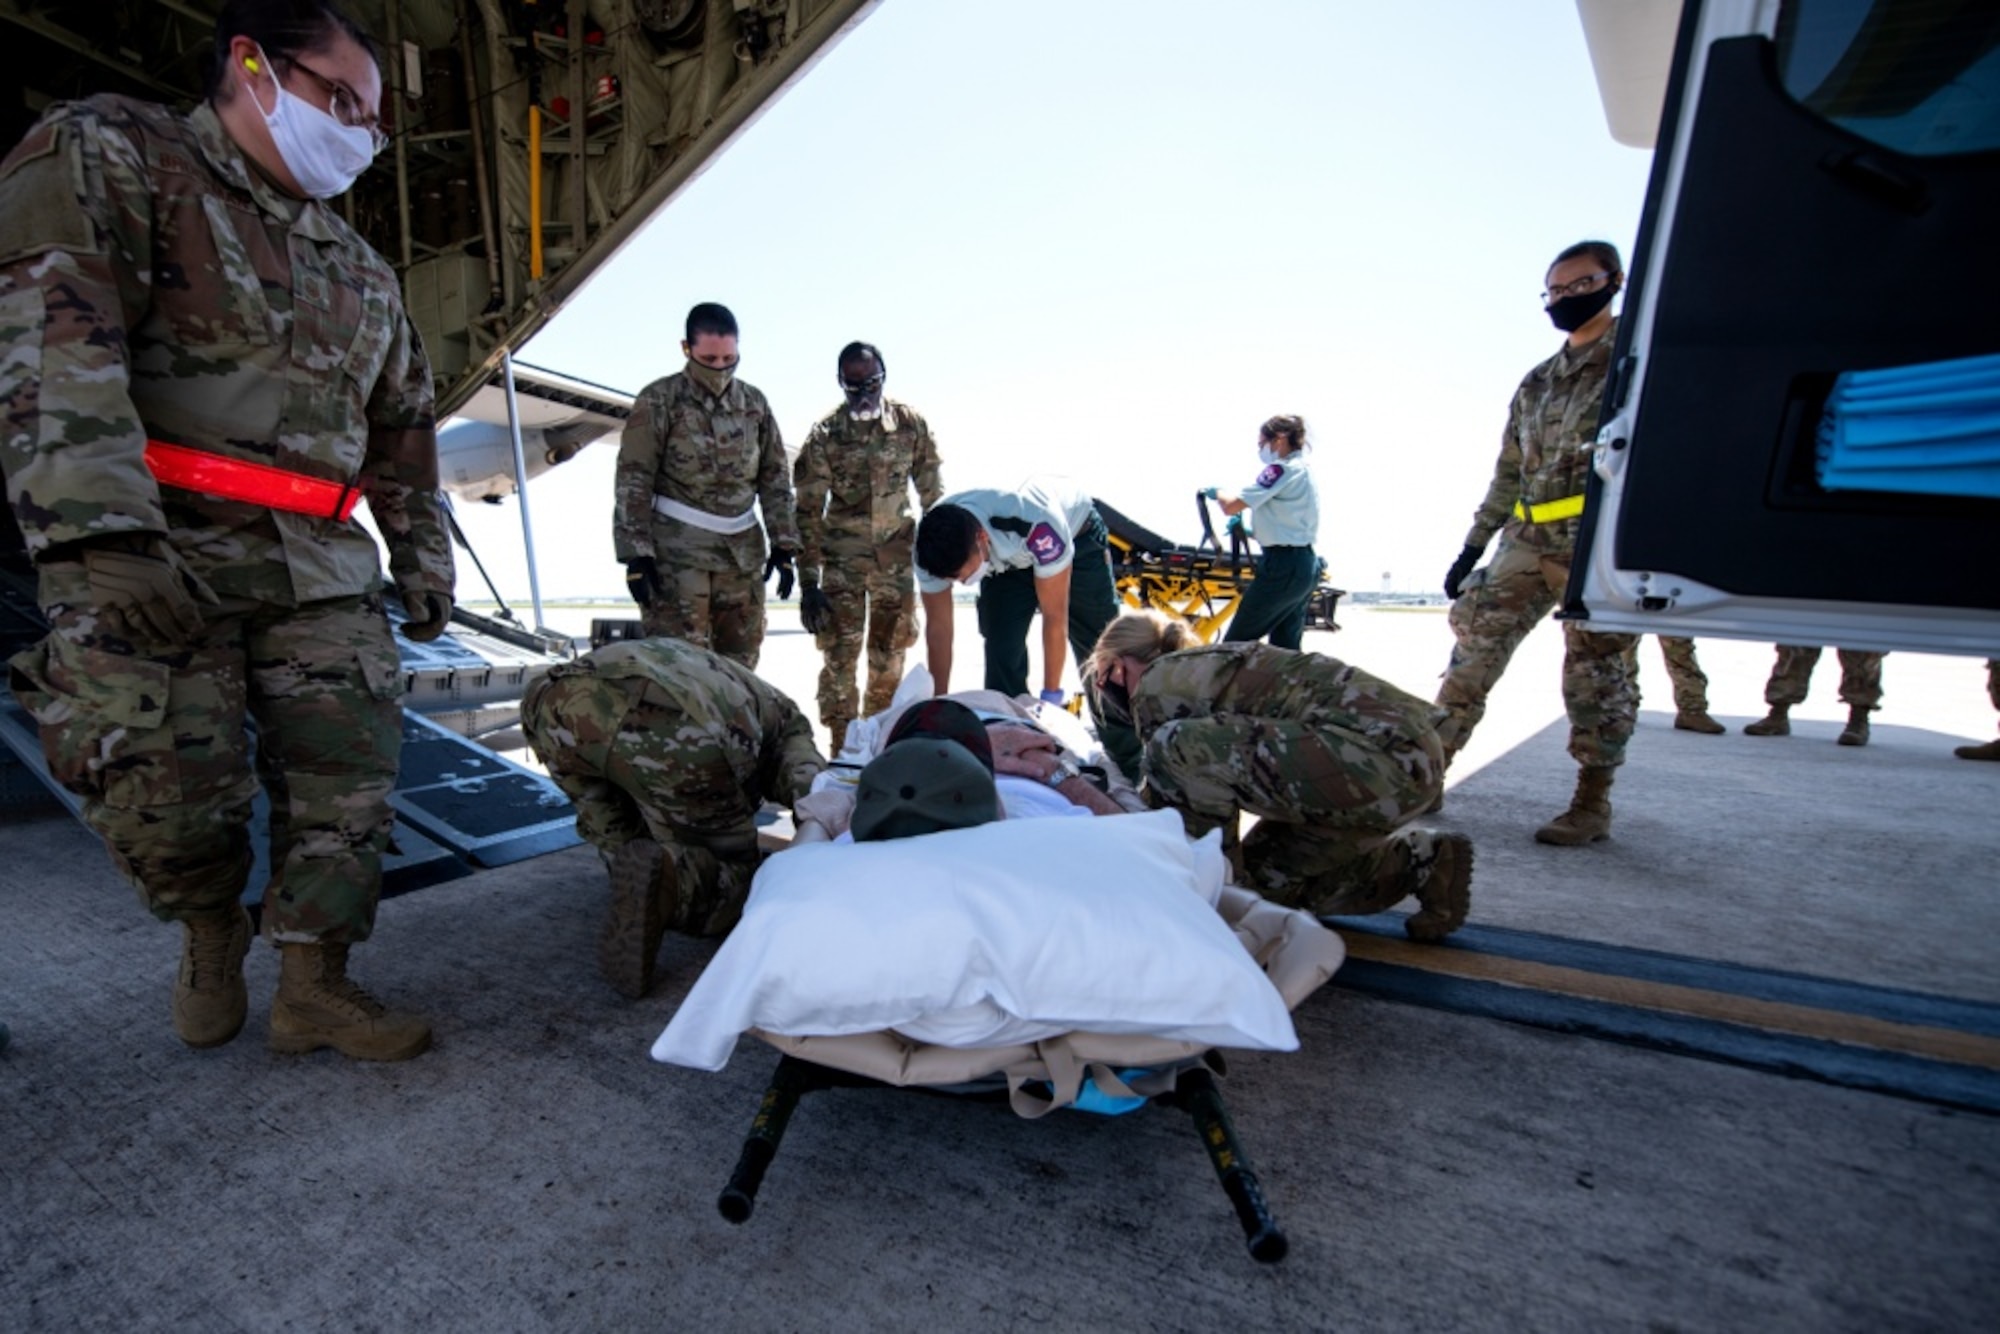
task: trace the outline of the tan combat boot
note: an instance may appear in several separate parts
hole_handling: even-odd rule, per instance
[[[1757,736],[1787,736],[1791,731],[1788,718],[1789,705],[1770,705],[1770,711],[1765,718],[1746,725],[1743,730],[1746,735]]]
[[[1845,746],[1866,746],[1870,738],[1869,709],[1858,707],[1850,708],[1849,720],[1837,739],[1837,744]]]
[[[281,974],[271,1016],[270,1049],[282,1053],[303,1053],[329,1046],[350,1057],[363,1060],[398,1061],[413,1058],[432,1044],[429,1025],[417,1016],[389,1010],[345,975],[349,944],[325,942],[299,943],[280,943]]]
[[[1673,725],[1675,729],[1710,735],[1720,735],[1726,733],[1726,727],[1711,716],[1705,708],[1679,710]]]
[[[1440,941],[1463,924],[1469,910],[1469,890],[1473,864],[1473,846],[1468,835],[1431,830],[1412,830],[1416,884],[1412,890],[1421,908],[1404,921],[1405,934],[1415,941],[1430,942]]]
[[[247,911],[239,904],[223,911],[183,920],[183,952],[173,995],[172,1014],[174,1030],[189,1047],[204,1049],[226,1044],[240,1032],[247,1014],[247,992],[242,971],[251,933]]]
[[[1567,810],[1535,831],[1535,839],[1543,843],[1561,846],[1579,846],[1609,837],[1612,812],[1609,796],[1616,768],[1605,766],[1589,766],[1580,769],[1575,793]]]
[[[1954,749],[1954,755],[1963,759],[1979,761],[2000,761],[2000,738],[1983,744],[1961,746]]]
[[[657,958],[666,929],[676,919],[680,907],[677,874],[673,859],[651,838],[637,838],[620,847],[610,861],[611,906],[599,940],[599,962],[604,977],[622,996],[636,1000],[648,995],[655,984]]]

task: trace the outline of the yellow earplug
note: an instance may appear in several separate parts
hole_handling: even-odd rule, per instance
[[[252,72],[259,72],[259,65],[254,57],[244,58],[243,64],[245,68]]]

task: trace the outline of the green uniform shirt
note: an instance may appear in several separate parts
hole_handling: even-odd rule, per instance
[[[1237,719],[1243,723],[1245,743],[1258,720],[1331,723],[1368,734],[1387,744],[1410,734],[1430,730],[1444,711],[1365,671],[1324,655],[1279,648],[1258,642],[1237,642],[1212,645],[1165,654],[1148,664],[1131,699],[1135,728],[1143,742],[1167,722],[1191,718]]]
[[[878,553],[897,552],[904,565],[909,562],[915,522],[907,500],[911,483],[915,483],[921,508],[928,509],[942,497],[940,460],[931,431],[924,419],[905,404],[885,399],[880,416],[857,420],[844,406],[817,423],[808,435],[793,466],[793,487],[796,495],[801,578],[813,579],[823,564],[877,558]]]
[[[548,671],[551,680],[584,673],[606,679],[641,679],[657,687],[678,705],[690,726],[743,741],[757,754],[755,790],[791,806],[806,793],[826,763],[814,744],[812,726],[789,698],[742,665],[681,640],[662,637],[615,642]],[[607,745],[614,736],[577,737],[582,744]]]
[[[758,504],[771,544],[798,549],[793,493],[780,431],[763,393],[735,377],[719,398],[680,372],[649,384],[639,395],[623,429],[615,477],[614,546],[619,562],[652,556],[664,565],[714,571],[743,570],[761,573],[766,554],[764,536],[755,523],[736,533],[718,533],[654,511],[655,494],[723,520],[748,513]]]
[[[127,98],[106,96],[53,106],[0,166],[0,465],[30,552],[42,560],[53,546],[117,534],[159,534],[218,592],[287,606],[358,594],[380,587],[380,551],[361,526],[159,486],[142,459],[148,437],[338,483],[358,485],[389,548],[391,574],[402,589],[450,592],[454,566],[439,499],[430,367],[404,313],[394,272],[329,206],[284,195],[239,151],[206,103],[189,116]]]
[[[1537,524],[1513,515],[1516,504],[1526,507],[1583,494],[1589,472],[1604,386],[1618,325],[1616,319],[1600,338],[1580,348],[1565,347],[1529,372],[1514,395],[1494,477],[1465,540],[1465,546],[1482,548],[1505,526],[1511,539],[1548,553],[1568,553],[1574,546],[1580,518],[1573,517]]]

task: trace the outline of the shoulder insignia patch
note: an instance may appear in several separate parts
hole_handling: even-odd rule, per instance
[[[1062,558],[1068,549],[1065,541],[1051,525],[1041,521],[1033,527],[1025,539],[1027,550],[1038,565],[1049,565]]]
[[[1266,466],[1259,474],[1256,480],[1256,485],[1267,488],[1275,485],[1285,474],[1285,470],[1281,465],[1274,463]]]

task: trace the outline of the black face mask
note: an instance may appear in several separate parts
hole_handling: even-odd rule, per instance
[[[1101,680],[1097,685],[1097,700],[1104,720],[1119,726],[1130,728],[1133,724],[1130,693],[1123,684]]]
[[[1608,283],[1595,292],[1562,297],[1545,308],[1550,321],[1560,332],[1571,333],[1582,327],[1607,307],[1616,292],[1615,284]]]
[[[872,410],[880,405],[885,379],[881,371],[860,381],[840,380],[840,386],[850,408],[861,411]]]

